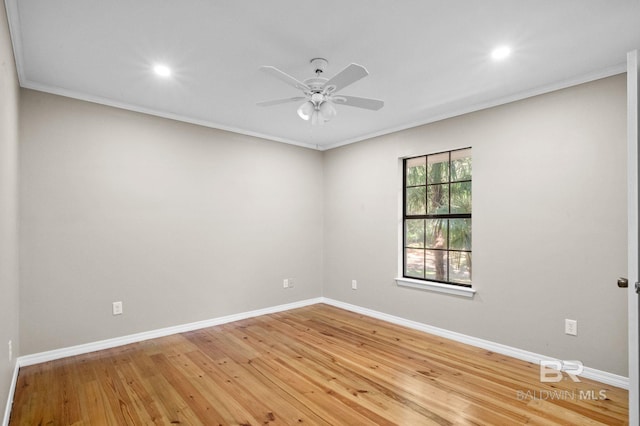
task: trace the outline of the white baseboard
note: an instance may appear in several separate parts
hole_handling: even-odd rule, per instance
[[[67,357],[125,345],[142,341],[219,325],[254,317],[293,309],[311,305],[321,303],[321,298],[314,298],[281,305],[216,318],[133,334],[115,338],[48,351],[22,356],[17,359],[19,366],[28,366]]]
[[[321,302],[323,303],[357,313],[428,333],[484,349],[504,355],[536,364],[540,364],[541,361],[559,361],[554,358],[505,345],[451,331],[395,316],[339,301],[323,297]],[[629,378],[585,366],[581,376],[590,379],[624,389],[629,389]]]
[[[20,366],[17,358],[14,364],[14,368],[8,395],[3,418],[2,426],[8,426],[10,418],[11,410],[16,388],[18,375]]]

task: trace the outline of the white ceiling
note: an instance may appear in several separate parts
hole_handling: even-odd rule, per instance
[[[218,0],[6,0],[21,86],[280,141],[321,149],[333,147],[624,71],[627,51],[640,48],[640,0],[351,0],[347,1],[261,0],[228,1]],[[330,77],[352,62],[365,66],[371,75],[344,89],[341,94],[382,99],[386,105],[378,112],[337,105],[338,115],[324,126],[313,126],[296,115],[297,102],[262,108],[256,102],[300,95],[296,89],[258,70],[261,65],[272,65],[302,80],[313,76],[309,60],[321,56],[330,61],[325,75]],[[503,43],[512,46],[512,56],[500,62],[492,61],[490,51]],[[153,74],[152,65],[161,62],[172,68],[173,76],[165,80]]]

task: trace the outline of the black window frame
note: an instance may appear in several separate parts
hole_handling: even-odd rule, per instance
[[[450,269],[447,264],[447,280],[438,280],[431,278],[411,276],[406,274],[407,258],[407,249],[415,247],[407,247],[407,226],[406,221],[412,219],[468,219],[472,222],[472,212],[468,213],[427,214],[411,215],[407,215],[407,188],[425,187],[425,196],[427,197],[429,186],[448,184],[448,195],[449,211],[451,211],[451,183],[469,182],[472,186],[473,176],[473,172],[470,179],[451,181],[451,153],[458,151],[469,150],[473,147],[468,147],[403,158],[402,165],[403,165],[402,200],[403,204],[402,209],[402,274],[403,278],[429,282],[433,282],[455,286],[471,288],[472,284],[463,283],[450,281]],[[447,182],[429,183],[427,177],[424,185],[419,185],[407,186],[407,165],[408,161],[418,158],[425,157],[425,165],[428,169],[429,162],[428,157],[436,156],[448,153],[448,159],[449,169]],[[440,250],[448,253],[451,252],[472,253],[472,246],[470,250],[450,249],[447,242],[447,249],[439,249],[431,248],[427,249],[426,241],[422,250]],[[447,238],[450,238],[449,228],[450,222],[447,220]],[[428,202],[428,198],[425,201],[427,207]],[[472,266],[469,273],[472,274]]]

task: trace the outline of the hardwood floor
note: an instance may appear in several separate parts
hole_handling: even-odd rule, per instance
[[[337,425],[391,424],[412,425],[515,425],[519,424],[562,425],[628,424],[627,391],[585,379],[578,384],[569,379],[556,383],[540,383],[539,366],[325,305],[307,307],[22,368],[19,374],[10,425],[203,425],[314,424]]]

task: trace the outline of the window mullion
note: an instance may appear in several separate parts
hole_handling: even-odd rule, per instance
[[[448,156],[448,199],[447,203],[448,211],[449,215],[451,215],[451,202],[452,172],[451,151],[449,151]],[[450,282],[450,267],[451,263],[450,258],[450,237],[451,239],[450,230],[450,220],[447,220],[447,250],[446,254],[447,258],[447,263],[446,267],[447,273],[447,282]]]

